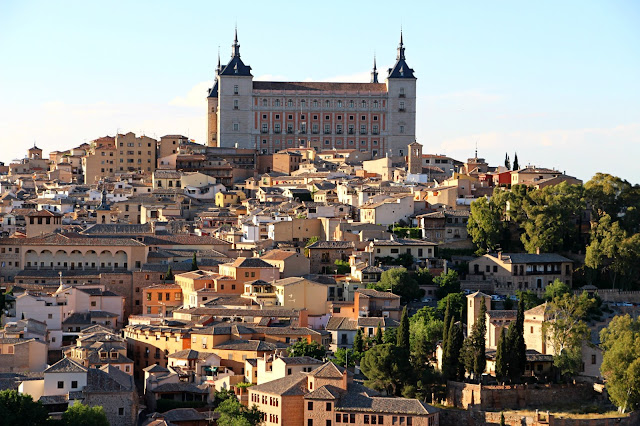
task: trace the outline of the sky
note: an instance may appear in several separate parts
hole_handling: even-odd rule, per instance
[[[322,3],[273,0],[269,2],[166,1],[57,1],[1,0],[0,5],[0,162],[24,157],[27,149],[35,143],[46,152],[68,149],[97,138],[130,131],[158,138],[166,134],[183,134],[205,144],[207,89],[213,80],[219,48],[223,64],[229,60],[236,23],[243,61],[252,67],[256,80],[369,82],[374,54],[383,80],[395,60],[399,34],[403,30],[407,61],[417,76],[417,138],[426,153],[446,154],[464,162],[475,150],[492,165],[502,165],[507,152],[512,160],[516,151],[521,167],[528,164],[560,170],[587,181],[597,172],[609,173],[640,184],[640,1],[576,1],[405,1],[397,5],[388,1],[326,1]]]

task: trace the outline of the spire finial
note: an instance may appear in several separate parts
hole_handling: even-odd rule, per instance
[[[220,50],[220,46],[218,46],[218,61],[216,71],[217,74],[219,74],[221,70],[221,65]]]
[[[404,60],[405,58],[405,51],[403,41],[403,35],[402,26],[401,28],[400,43],[399,43],[397,56],[397,60]]]
[[[240,47],[238,40],[237,31],[237,25],[236,23],[234,42],[232,46],[232,57],[240,57],[239,49]]]
[[[476,160],[478,157],[478,153],[477,142],[476,140],[475,149],[475,156]]]
[[[378,75],[376,61],[376,56],[374,52],[373,70],[371,74],[371,83],[378,83]]]

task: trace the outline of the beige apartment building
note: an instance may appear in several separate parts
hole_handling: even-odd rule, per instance
[[[134,133],[130,132],[125,134],[117,134],[115,138],[111,137],[104,137],[92,141],[88,150],[82,161],[82,166],[86,184],[91,184],[105,177],[112,177],[120,174],[142,172],[153,172],[156,167],[156,155],[158,140],[145,136],[136,137]]]
[[[498,252],[484,255],[474,260],[469,263],[469,278],[473,281],[488,281],[493,287],[495,293],[507,295],[512,294],[519,290],[530,290],[535,292],[539,295],[543,294],[547,285],[558,279],[571,287],[572,283],[573,261],[557,254],[549,253],[544,254],[510,253]]]

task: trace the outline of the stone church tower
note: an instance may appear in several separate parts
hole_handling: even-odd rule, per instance
[[[414,142],[408,145],[408,173],[413,174],[422,174],[422,145],[416,142]]]

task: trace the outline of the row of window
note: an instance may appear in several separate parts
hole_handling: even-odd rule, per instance
[[[182,296],[181,292],[175,292],[174,295],[174,300],[178,301],[182,299]],[[159,292],[157,294],[157,299],[158,301],[162,301],[162,299],[163,293]],[[170,300],[170,293],[168,292],[166,293],[165,294],[165,300],[168,301]],[[151,293],[147,293],[147,301],[151,301],[152,299],[152,295]]]
[[[273,129],[273,133],[282,133],[281,123],[275,123]],[[269,133],[269,127],[268,123],[261,123],[261,133]],[[337,124],[335,131],[336,134],[344,134],[343,124]],[[361,124],[359,131],[360,134],[368,134],[368,129],[366,124]],[[333,132],[330,124],[324,124],[324,134],[330,134]],[[380,130],[378,125],[372,125],[371,129],[371,133],[375,135],[379,134]],[[295,133],[293,124],[287,124],[286,133],[291,134]],[[354,125],[350,124],[347,128],[347,134],[354,134],[356,133]],[[319,124],[312,124],[312,134],[319,134]],[[303,122],[298,131],[303,134],[306,134],[307,130],[307,126]]]
[[[377,100],[375,100],[369,103],[364,100],[360,101],[359,103],[353,100],[346,101],[339,100],[335,101],[335,108],[343,108],[345,105],[349,108],[356,108],[357,105],[361,108],[367,108],[370,104],[373,110],[385,105]],[[318,108],[322,105],[326,108],[332,108],[332,101],[326,99],[323,104],[322,101],[314,100],[309,102],[309,107]],[[286,107],[294,107],[307,108],[307,101],[303,99],[298,102],[291,99],[286,100]],[[277,107],[285,105],[285,102],[278,99],[272,100],[272,106]],[[261,100],[261,104],[264,108],[269,106],[269,100],[265,98]],[[237,86],[234,86],[234,94],[239,94],[236,90]]]
[[[313,115],[312,118],[313,121],[317,121],[320,117],[317,115]],[[354,121],[355,117],[354,115],[349,115],[348,118],[349,121]],[[300,120],[306,120],[306,115],[301,113]],[[275,114],[274,117],[275,120],[280,120],[280,114]],[[330,121],[332,116],[329,115],[325,115],[325,120]],[[337,115],[336,118],[337,121],[342,121],[342,115]],[[366,115],[361,115],[361,121],[366,121],[367,117]],[[373,121],[378,121],[378,115],[373,115],[372,118]],[[267,114],[262,114],[262,120],[266,120],[268,116]],[[288,114],[288,120],[293,120],[293,114]]]

